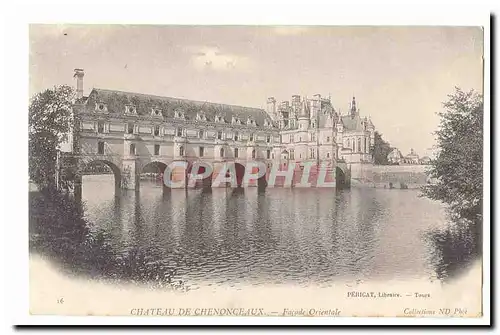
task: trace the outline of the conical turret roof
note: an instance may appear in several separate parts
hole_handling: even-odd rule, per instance
[[[308,103],[307,98],[304,98],[302,102],[302,104],[298,117],[305,117],[309,118],[310,114],[309,104]]]

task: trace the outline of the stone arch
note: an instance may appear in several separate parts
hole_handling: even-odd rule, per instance
[[[109,167],[113,173],[114,177],[115,189],[115,195],[119,189],[120,189],[122,180],[121,169],[115,163],[110,160],[104,159],[89,159],[87,160],[82,160],[79,169],[81,174],[87,166],[88,167],[93,164],[103,164]]]
[[[140,170],[139,174],[141,175],[145,173],[155,173],[158,175],[154,178],[158,178],[155,180],[163,184],[163,178],[164,172],[167,166],[167,164],[159,161],[150,161],[143,165]]]
[[[238,187],[242,187],[243,180],[245,172],[245,166],[239,163],[235,162],[235,169],[237,185]]]
[[[205,190],[211,189],[212,185],[213,171],[212,171],[209,176],[206,177],[201,180],[196,180],[196,182],[194,186],[194,188],[201,188]],[[200,174],[204,173],[208,167],[203,166],[202,162],[200,161],[189,161],[186,170],[186,176],[192,173],[192,169],[194,165],[199,164],[200,164],[197,172]]]

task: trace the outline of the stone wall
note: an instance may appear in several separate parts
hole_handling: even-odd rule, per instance
[[[365,165],[363,168],[362,178],[353,177],[352,184],[353,187],[364,187],[387,188],[405,189],[418,188],[432,181],[430,179],[425,172],[429,169],[429,165]]]
[[[382,188],[418,188],[430,182],[430,179],[425,172],[430,168],[426,165],[390,165],[388,166],[373,166],[373,187]]]

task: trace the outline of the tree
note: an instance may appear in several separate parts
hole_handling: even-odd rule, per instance
[[[448,95],[449,100],[443,104],[444,110],[438,113],[441,119],[439,128],[436,132],[438,152],[436,158],[431,160],[429,173],[430,177],[436,178],[437,183],[426,186],[423,190],[423,194],[432,199],[441,201],[449,205],[450,211],[455,218],[464,219],[479,228],[482,223],[483,173],[483,97],[473,90],[465,92],[456,87],[454,94]]]
[[[30,179],[36,183],[42,189],[51,188],[55,186],[55,174],[57,154],[57,150],[60,144],[66,139],[71,127],[72,106],[75,99],[75,94],[73,88],[69,86],[63,85],[49,89],[37,94],[31,99],[29,107],[29,173]]]
[[[375,165],[388,165],[389,163],[387,155],[390,153],[392,149],[389,143],[382,139],[382,135],[379,132],[375,131],[374,136],[374,145],[371,149],[371,152],[374,162]]]

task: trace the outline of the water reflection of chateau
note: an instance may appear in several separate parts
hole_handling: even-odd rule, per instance
[[[77,88],[77,102],[74,107],[74,113],[78,120],[78,135],[73,138],[73,152],[79,160],[80,171],[85,170],[90,163],[99,162],[108,165],[114,173],[117,187],[138,189],[140,173],[151,171],[151,165],[160,172],[173,161],[187,161],[189,170],[194,162],[209,162],[214,168],[214,176],[218,173],[225,162],[235,162],[237,174],[244,174],[244,162],[257,160],[268,164],[277,164],[283,169],[293,168],[299,171],[307,161],[319,166],[326,163],[327,181],[348,178],[351,172],[354,177],[364,166],[372,163],[370,149],[374,142],[374,126],[369,118],[361,116],[353,96],[348,115],[341,115],[333,106],[331,99],[315,95],[310,99],[296,95],[292,97],[292,101],[277,105],[274,98],[268,98],[267,110],[255,108],[220,104],[94,88],[87,97],[83,96],[83,70],[76,68]],[[317,178],[318,170],[312,170],[313,179]]]

